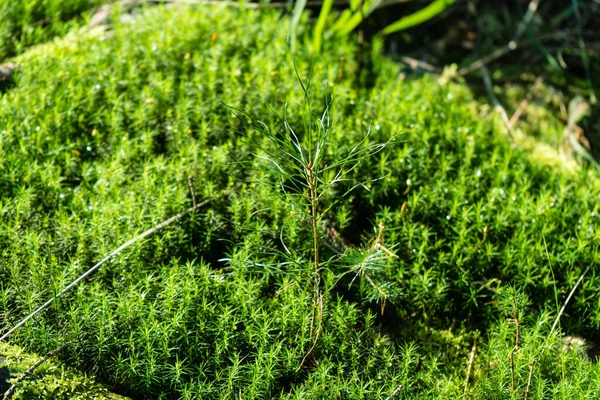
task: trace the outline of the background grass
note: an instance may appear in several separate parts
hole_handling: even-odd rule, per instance
[[[380,221],[386,226],[385,242],[399,257],[386,265],[385,278],[401,287],[402,299],[384,310],[343,281],[324,300],[323,333],[306,368],[297,369],[311,344],[309,337],[313,285],[295,282],[303,271],[264,249],[282,250],[282,242],[299,255],[310,250],[305,226],[278,191],[259,183],[274,178],[254,157],[250,139],[260,141],[224,104],[250,109],[275,130],[283,127],[269,108],[282,112],[287,102],[289,123],[302,134],[301,95],[287,41],[288,22],[275,12],[182,7],[172,10],[159,7],[142,11],[134,20],[117,21],[110,31],[69,37],[20,55],[14,86],[3,95],[0,106],[0,240],[1,312],[7,329],[121,243],[192,204],[187,181],[193,175],[198,199],[212,199],[205,209],[118,255],[94,277],[16,333],[10,340],[42,354],[68,340],[75,343],[63,357],[67,362],[98,377],[119,392],[137,398],[385,398],[401,385],[398,398],[455,398],[463,395],[469,356],[474,342],[478,343],[467,398],[522,398],[527,388],[530,361],[535,360],[528,398],[597,398],[598,367],[577,351],[561,352],[560,333],[548,334],[558,307],[585,267],[593,266],[562,319],[562,331],[592,338],[599,329],[597,177],[593,171],[549,168],[507,141],[490,116],[483,118],[467,89],[459,84],[439,85],[432,77],[399,76],[399,67],[379,55],[365,56],[353,40],[327,41],[315,67],[312,99],[316,110],[323,109],[326,92],[334,95],[329,163],[346,153],[370,128],[373,143],[398,135],[398,143],[353,171],[357,179],[385,177],[344,199],[322,221],[323,251],[332,256],[344,249],[327,236],[328,228],[335,228],[350,246],[359,245],[362,236],[372,237]],[[307,73],[313,57],[299,47],[295,60],[301,75]],[[516,335],[515,313],[519,317],[520,345],[509,362]],[[332,201],[345,191],[325,193],[324,201]],[[306,28],[304,20],[296,28],[300,38]]]

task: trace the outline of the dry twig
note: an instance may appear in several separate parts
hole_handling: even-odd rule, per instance
[[[511,295],[511,299],[513,303],[513,322],[516,326],[515,339],[515,343],[514,347],[510,351],[509,355],[511,374],[511,394],[514,394],[515,390],[515,382],[514,359],[514,352],[519,349],[520,341],[520,325],[518,316],[518,312],[516,302],[514,295]]]
[[[535,360],[531,360],[529,364],[530,365],[530,369],[529,373],[527,386],[525,392],[524,400],[527,400],[528,396],[530,392],[531,384],[532,377],[534,368]]]
[[[464,388],[464,393],[467,393],[468,389],[469,382],[473,364],[475,359],[477,344],[476,339],[473,344],[468,363],[467,370],[467,371]]]
[[[390,400],[398,394],[403,387],[403,385],[401,384],[384,400]]]
[[[249,1],[209,0],[122,0],[116,3],[127,8],[131,8],[145,4],[158,4],[163,3],[176,6],[182,4],[210,6],[216,6],[233,8],[254,9],[278,9],[291,7],[289,2],[277,2],[261,3]],[[95,26],[107,23],[112,8],[115,3],[107,4],[99,8],[97,12],[90,21],[90,26]],[[383,0],[377,4],[376,8],[383,8],[398,4],[410,2],[412,0]],[[322,0],[312,0],[306,2],[306,7],[321,7],[323,3]],[[349,0],[336,0],[333,5],[337,7],[345,7],[350,4]]]
[[[141,2],[154,3],[194,4],[195,5],[209,5],[229,7],[240,8],[260,9],[273,8],[286,8],[290,6],[290,3],[286,2],[257,3],[248,1],[244,2],[221,0],[137,0]],[[397,4],[409,3],[412,0],[383,0],[378,4],[376,8],[385,8]],[[306,7],[321,7],[323,3],[322,0],[315,0],[306,2]],[[347,0],[339,0],[334,2],[333,6],[347,6],[351,3]]]
[[[577,288],[581,283],[585,275],[587,274],[590,269],[589,265],[584,272],[581,275],[573,288],[569,294],[565,302],[561,308],[558,314],[556,319],[553,324],[551,329],[550,334],[551,335],[555,329],[564,311],[570,300]]]
[[[525,109],[526,109],[538,88],[542,83],[544,79],[542,75],[536,78],[536,79],[525,97],[520,103],[516,110],[510,119],[508,124],[512,129],[519,119]]]
[[[432,73],[437,74],[441,74],[442,70],[430,64],[420,60],[411,57],[405,56],[401,56],[400,59],[401,62],[407,65],[414,70],[420,69]]]

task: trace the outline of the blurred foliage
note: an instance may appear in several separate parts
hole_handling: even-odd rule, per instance
[[[56,0],[0,0],[0,61],[22,51],[29,46],[47,41],[58,35],[62,36],[82,21],[82,13],[107,2],[104,0],[70,0],[66,1]]]

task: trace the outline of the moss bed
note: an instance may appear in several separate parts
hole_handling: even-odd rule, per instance
[[[329,40],[318,59],[301,49],[291,58],[287,41],[288,21],[275,12],[203,7],[155,7],[135,11],[133,18],[117,18],[109,28],[74,34],[35,48],[12,60],[20,66],[0,102],[0,310],[5,331],[122,243],[193,204],[187,178],[192,176],[197,200],[211,199],[205,207],[119,254],[88,281],[61,298],[9,338],[11,343],[41,354],[69,342],[61,361],[94,377],[118,393],[136,398],[236,399],[267,398],[313,399],[460,398],[600,398],[599,368],[585,352],[562,348],[562,334],[578,335],[590,342],[600,330],[600,278],[598,274],[600,223],[597,173],[584,169],[563,169],[541,163],[527,150],[507,140],[491,115],[482,112],[461,82],[441,85],[433,77],[402,74],[400,68],[374,51],[368,56],[351,40]],[[401,295],[383,309],[356,284],[337,279],[342,268],[324,273],[322,332],[307,362],[300,364],[312,345],[310,334],[313,284],[301,276],[311,267],[302,261],[311,251],[307,222],[298,217],[278,186],[264,185],[275,178],[254,155],[254,142],[270,147],[226,106],[250,109],[271,129],[284,129],[274,110],[282,114],[286,103],[288,123],[302,135],[303,96],[293,63],[304,78],[314,60],[311,103],[321,112],[328,94],[332,94],[330,147],[324,158],[332,164],[370,132],[366,144],[396,139],[381,152],[361,163],[348,177],[369,183],[345,196],[346,186],[323,194],[323,204],[335,203],[320,222],[321,252],[329,257],[371,242],[382,223],[384,244],[396,255],[379,270],[379,278],[399,288]],[[551,327],[570,290],[586,268],[591,266],[553,333]],[[281,257],[283,246],[299,261],[291,264]]]

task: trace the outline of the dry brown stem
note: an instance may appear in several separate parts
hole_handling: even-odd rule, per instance
[[[527,386],[525,392],[524,400],[527,400],[530,392],[531,384],[532,377],[534,368],[535,360],[531,360],[529,364],[530,365],[530,369],[529,373]]]
[[[403,387],[403,385],[401,384],[384,400],[390,400],[394,397],[400,392]]]
[[[516,326],[515,337],[515,343],[514,347],[510,351],[509,355],[511,374],[511,394],[515,395],[514,394],[516,386],[515,381],[514,358],[514,353],[519,349],[520,341],[520,326],[517,307],[515,298],[513,293],[511,298],[513,305],[513,322]]]
[[[467,367],[467,371],[466,376],[464,388],[464,393],[467,393],[470,377],[472,371],[472,367],[474,362],[477,348],[477,344],[476,340],[475,340],[472,347]]]
[[[520,117],[525,110],[529,104],[535,93],[544,80],[543,76],[538,76],[525,97],[520,103],[516,110],[510,119],[508,124],[512,129],[518,121]]]

